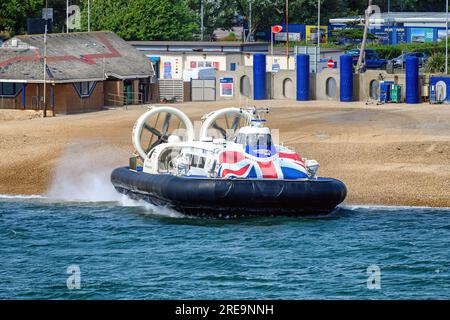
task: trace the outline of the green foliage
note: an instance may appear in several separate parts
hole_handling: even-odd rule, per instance
[[[390,59],[397,57],[406,52],[423,52],[431,55],[437,52],[444,52],[445,48],[445,43],[403,43],[396,45],[384,45],[370,44],[368,47],[376,50],[381,58]]]
[[[259,30],[269,30],[271,25],[285,23],[286,4],[285,0],[222,0],[204,1],[204,17],[205,35],[212,39],[212,32],[218,28],[229,30],[232,26],[236,25],[236,14],[242,17],[244,21],[249,21],[250,5],[250,1],[252,2],[252,32]],[[321,22],[326,25],[330,18],[349,15],[353,15],[363,11],[367,4],[366,0],[341,0],[327,1],[321,0]],[[317,0],[289,0],[289,23],[294,24],[317,24]],[[198,25],[200,22],[200,0],[188,0],[188,4],[196,18]],[[241,21],[238,25],[243,25]]]
[[[235,33],[233,32],[229,32],[227,36],[223,38],[217,40],[224,41],[236,41],[238,40]]]
[[[335,37],[338,39],[344,39],[342,38],[350,39],[354,40],[363,38],[364,29],[362,28],[354,29],[349,28],[345,29],[337,30],[333,31],[333,37]],[[376,39],[375,35],[371,34],[373,33],[368,33],[366,38],[371,40]]]
[[[445,54],[442,52],[438,52],[432,55],[431,55],[426,64],[426,71],[430,73],[444,73],[445,71]]]
[[[197,29],[197,25],[185,1],[175,0],[97,0],[91,2],[91,30],[109,30],[113,31],[126,40],[190,40],[194,38],[194,33]],[[87,0],[83,0],[82,18],[83,30],[86,30],[87,18]]]
[[[26,30],[26,19],[30,17],[41,17],[41,9],[44,4],[44,0],[0,0],[0,33],[4,34],[5,37],[10,37],[16,34],[24,33]]]
[[[204,22],[203,20],[204,28],[204,40],[215,40],[213,34],[216,29],[230,30],[236,23],[234,14],[236,12],[234,7],[229,3],[230,1],[221,0],[211,1],[204,1]],[[200,34],[200,0],[187,0],[187,4],[189,8],[197,26],[197,33]]]
[[[200,0],[91,0],[91,30],[111,30],[127,40],[185,40],[198,39],[200,32]],[[236,17],[240,17],[247,22],[249,18],[249,5],[252,1],[252,31],[261,30],[268,30],[271,25],[285,23],[285,0],[204,0],[204,13],[205,39],[213,39],[213,33],[215,29],[230,30],[233,26],[242,25],[242,21],[237,21]],[[26,18],[41,17],[41,10],[45,4],[45,0],[0,0],[0,36],[12,36],[26,31]],[[337,0],[329,1],[321,0],[321,24],[327,24],[330,18],[357,15],[362,15],[367,5],[367,0]],[[289,0],[289,22],[293,24],[317,24],[317,0]],[[442,1],[428,0],[391,0],[391,11],[420,11],[439,12],[443,11]],[[54,18],[53,28],[54,32],[60,32],[64,30],[66,9],[66,0],[48,0],[49,7],[54,8]],[[80,5],[82,16],[82,31],[87,30],[87,0],[70,0],[70,4]],[[379,5],[382,11],[387,11],[387,1],[374,1],[374,4]],[[350,37],[358,38],[357,31],[351,31]],[[387,55],[393,54],[394,50],[385,49]]]

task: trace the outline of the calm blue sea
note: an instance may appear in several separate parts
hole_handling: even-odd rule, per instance
[[[57,202],[42,198],[4,198],[0,198],[0,299],[303,299],[412,299],[450,299],[450,209],[343,206],[330,216],[318,218],[253,218],[233,220],[216,220],[186,217],[169,211],[138,203],[108,202]]]

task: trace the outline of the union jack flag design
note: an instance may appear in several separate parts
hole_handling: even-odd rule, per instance
[[[299,156],[299,155],[293,152],[277,152],[273,157],[269,158],[255,159],[254,157],[250,157],[243,152],[226,150],[219,155],[219,167],[218,176],[226,178],[232,177],[247,178],[260,178],[283,179],[299,179],[308,177],[304,162]]]

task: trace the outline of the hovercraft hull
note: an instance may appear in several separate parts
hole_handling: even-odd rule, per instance
[[[188,215],[198,215],[223,217],[246,216],[301,216],[330,213],[345,199],[347,191],[344,183],[336,179],[330,178],[295,180],[260,179],[231,179],[175,176],[170,174],[151,174],[135,171],[125,167],[114,169],[111,175],[111,181],[117,191],[137,200],[144,200],[155,205],[168,207]]]

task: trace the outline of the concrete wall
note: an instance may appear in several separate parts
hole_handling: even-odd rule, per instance
[[[241,77],[245,75],[249,76],[251,85],[253,82],[253,72],[250,73],[252,74],[245,74],[244,72],[240,71],[218,71],[220,72],[216,72],[216,100],[237,100],[241,98],[243,98],[240,92],[240,81]],[[220,93],[220,79],[223,78],[232,78],[233,80],[233,96],[227,97],[229,96],[221,96]]]
[[[339,74],[339,69],[325,69],[320,72],[316,74],[316,84],[315,82],[316,90],[316,96],[315,96],[317,100],[335,100],[335,101],[339,100],[339,90],[340,86],[339,83],[340,79]],[[334,95],[327,95],[327,86],[326,88],[327,81],[332,81],[333,78],[336,83],[336,91]]]
[[[272,95],[274,99],[288,99],[292,100],[296,98],[296,76],[295,71],[289,70],[280,70],[280,71],[272,74],[273,83],[272,86]],[[287,83],[290,79],[291,85],[287,85]]]
[[[224,55],[212,54],[206,52],[202,54],[186,54],[184,61],[184,69],[191,69],[201,67],[215,67],[219,70],[224,71],[228,69],[227,62],[227,57]]]
[[[294,70],[295,68],[295,55],[290,55],[289,59],[289,63],[287,63],[287,59],[286,55],[282,54],[274,54],[273,58],[273,60],[271,55],[267,53],[266,58],[266,71],[269,72],[272,70],[272,60],[275,64],[279,64],[281,70]],[[253,65],[253,55],[248,54],[243,56],[244,60],[244,65],[247,67],[252,67]]]
[[[236,100],[246,98],[241,95],[240,81],[243,76],[248,76],[250,81],[250,91],[249,98],[253,99],[253,72],[252,67],[242,67],[234,71],[216,72],[216,100]],[[371,100],[370,83],[376,80],[378,89],[380,81],[391,81],[402,86],[402,101],[404,101],[406,91],[405,74],[389,74],[384,70],[369,70],[359,75],[353,74],[353,101],[364,101]],[[311,72],[310,77],[310,100],[320,100],[339,101],[340,95],[340,70],[336,68],[327,68],[316,74]],[[267,98],[278,99],[296,99],[296,74],[295,70],[281,70],[273,73],[267,72]],[[233,78],[234,93],[232,97],[220,97],[220,77],[226,77]],[[420,85],[419,91],[421,96],[426,92],[422,88],[429,83],[429,75],[420,75],[419,79]],[[327,95],[327,81],[332,81],[333,78],[335,82],[335,93]],[[377,91],[377,100],[379,96],[379,88]],[[286,87],[287,81],[291,83]]]
[[[236,69],[242,68],[244,66],[244,62],[243,55],[239,54],[227,54],[226,57],[226,69],[219,69],[222,71],[230,71],[231,69],[231,64],[234,63],[236,64]]]

